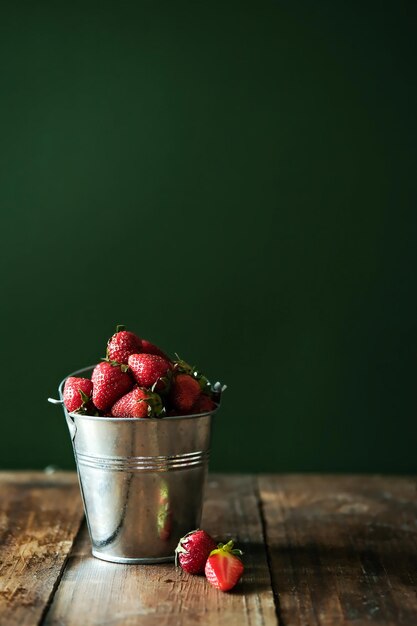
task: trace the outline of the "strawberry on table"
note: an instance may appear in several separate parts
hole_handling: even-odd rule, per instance
[[[204,530],[198,529],[188,533],[183,537],[180,540],[175,551],[175,562],[177,566],[180,565],[183,570],[191,574],[199,574],[204,572],[206,562],[211,552],[216,549],[216,543],[212,537]]]
[[[210,553],[205,566],[205,574],[209,583],[216,588],[222,591],[228,591],[234,587],[240,579],[244,570],[243,562],[237,557],[243,555],[239,549],[233,549],[234,541],[229,541],[226,545],[220,543],[217,548]]]
[[[130,331],[126,331],[124,326],[120,325],[116,327],[116,333],[109,339],[107,346],[107,361],[114,361],[121,364],[127,364],[129,356],[134,353],[142,352],[142,341],[137,335]]]
[[[181,412],[188,413],[191,409],[201,393],[201,389],[198,381],[188,374],[184,374],[180,373],[175,376],[171,384],[170,399],[172,404],[175,409]]]
[[[162,357],[154,354],[140,353],[142,354],[133,354],[129,356],[128,363],[130,369],[135,379],[139,386],[149,388],[155,387],[156,390],[162,392],[166,390],[169,384],[169,376],[171,369],[171,363]]]
[[[66,407],[69,412],[74,412],[86,406],[91,399],[93,388],[93,384],[91,380],[79,377],[68,377],[65,383],[63,393],[63,400]]]
[[[111,417],[140,418],[157,417],[161,414],[163,406],[159,395],[150,391],[141,389],[138,387],[135,388],[120,398],[116,402],[112,407],[111,412]]]
[[[126,366],[113,365],[108,362],[103,361],[94,368],[91,379],[93,384],[93,403],[100,411],[105,411],[113,405],[120,397],[128,392],[132,387],[134,383],[131,377],[125,370]]]

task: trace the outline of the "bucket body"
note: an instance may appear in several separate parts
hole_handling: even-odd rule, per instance
[[[172,560],[179,539],[188,532],[199,527],[201,516],[205,481],[207,473],[213,412],[193,416],[154,418],[104,418],[68,413],[63,405],[72,441],[86,517],[91,539],[93,555],[104,560],[122,563],[145,563]],[[87,368],[69,375],[84,375],[92,368]],[[60,387],[61,400],[65,379]]]

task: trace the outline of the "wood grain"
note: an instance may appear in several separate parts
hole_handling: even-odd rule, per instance
[[[78,483],[75,474],[62,472],[51,475],[38,472],[34,473],[18,473],[0,472],[0,626],[34,626],[39,622],[52,594],[83,518],[83,512]]]
[[[319,626],[341,625],[415,626],[417,622],[417,520],[416,481],[412,479],[375,476],[293,476],[260,476],[259,483],[271,571],[281,626]]]
[[[58,589],[45,619],[45,625],[52,626],[92,625],[113,626],[155,625],[164,626],[175,624],[181,626],[200,624],[218,626],[223,623],[232,626],[259,625],[275,626],[277,622],[254,480],[248,476],[211,476],[207,489],[202,527],[219,539],[235,538],[245,553],[244,560],[246,568],[244,578],[235,590],[229,593],[222,593],[212,588],[202,576],[190,576],[170,564],[162,565],[123,565],[108,563],[95,559],[90,554],[91,547],[86,530],[81,533],[74,547]]]
[[[75,474],[4,473],[0,474],[0,625],[113,626],[192,624],[239,626],[399,626],[415,626],[417,622],[417,494],[415,479],[377,476],[211,476],[207,490],[203,526],[219,540],[236,539],[244,551],[245,576],[235,591],[224,595],[210,587],[203,577],[192,577],[170,565],[143,566],[110,564],[93,558],[87,532],[84,527],[72,545],[83,515]]]

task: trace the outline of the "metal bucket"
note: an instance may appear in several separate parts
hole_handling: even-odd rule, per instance
[[[92,545],[92,554],[100,559],[120,563],[153,563],[172,560],[179,539],[189,531],[199,527],[202,509],[204,488],[208,465],[212,418],[215,411],[198,415],[158,418],[110,418],[86,416],[68,412],[63,403],[63,388],[66,378],[59,385],[60,400],[54,402],[62,404],[72,441],[83,502]],[[68,376],[85,375],[92,371],[94,365],[73,373]]]

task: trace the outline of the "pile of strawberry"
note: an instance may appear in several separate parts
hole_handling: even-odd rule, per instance
[[[218,399],[206,377],[180,358],[172,359],[155,345],[131,332],[126,330],[124,326],[118,326],[114,335],[109,339],[105,358],[94,368],[91,378],[70,377],[66,380],[63,393],[64,403],[68,411],[98,416],[128,418],[142,418],[197,414],[212,411],[218,406],[214,400]]]
[[[242,576],[244,569],[243,563],[239,558],[242,554],[241,550],[234,548],[234,542],[230,541],[225,544],[221,543],[217,545],[213,538],[204,530],[198,529],[184,536],[179,542],[175,552],[175,564],[180,566],[185,571],[190,574],[200,574],[204,573],[209,583],[217,589],[224,591],[229,591],[235,586]]]

